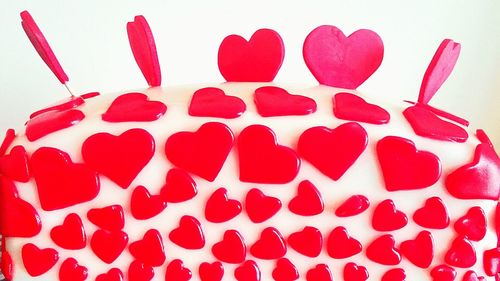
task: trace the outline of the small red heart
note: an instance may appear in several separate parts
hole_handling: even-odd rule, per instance
[[[324,25],[318,27],[311,32],[305,40],[303,48],[303,55],[307,66],[319,83],[334,87],[351,89],[355,89],[371,76],[378,68],[382,62],[384,51],[383,43],[380,37],[373,31],[366,29],[362,29],[358,30],[346,37],[342,31],[334,26]]]
[[[224,124],[216,122],[209,122],[204,124],[195,132],[179,132],[172,135],[168,138],[165,149],[167,158],[176,166],[201,177],[209,181],[215,180],[225,161],[234,143],[234,137],[232,131]]]
[[[224,273],[224,268],[222,264],[223,263],[217,262],[210,263],[206,262],[204,262],[200,264],[199,268],[199,272],[200,280],[203,281],[218,281],[222,280]]]
[[[36,182],[40,203],[43,210],[49,211],[61,209],[94,199],[100,191],[100,183],[98,175],[85,164],[77,164],[73,163],[70,157],[66,152],[50,147],[41,147],[33,153],[31,160],[31,165],[34,177]]]
[[[390,191],[420,189],[430,186],[437,182],[441,174],[441,166],[440,159],[435,155],[429,152],[417,150],[414,143],[411,140],[395,136],[387,136],[377,142],[377,154],[384,178],[386,189]]]
[[[318,229],[314,227],[306,226],[302,230],[293,233],[288,237],[287,241],[291,248],[305,256],[312,257],[317,257],[321,253],[323,242],[322,234]]]
[[[96,256],[106,263],[110,264],[118,258],[126,247],[129,240],[128,236],[125,232],[121,231],[111,231],[99,229],[93,235],[90,242],[91,247]]]
[[[385,265],[398,265],[401,261],[401,256],[399,252],[395,247],[395,242],[393,236],[389,234],[383,235],[373,241],[366,249],[366,254],[369,259],[375,262]]]
[[[227,230],[224,234],[222,241],[218,242],[212,246],[212,251],[213,255],[219,260],[223,262],[237,264],[241,263],[245,260],[246,254],[246,246],[243,239],[241,235],[238,231],[234,230]]]
[[[307,271],[306,276],[306,280],[309,281],[333,281],[333,278],[330,270],[327,264],[319,264]]]
[[[162,188],[160,194],[163,199],[167,202],[172,203],[177,203],[186,201],[192,199],[197,193],[196,183],[188,173],[180,169],[174,168],[169,170],[166,177],[166,183]]]
[[[77,250],[82,249],[86,246],[87,237],[85,231],[81,218],[75,213],[70,213],[72,214],[67,215],[62,225],[55,226],[50,232],[50,236],[55,243],[59,246],[65,249],[73,250]]]
[[[183,262],[179,259],[175,259],[169,263],[166,269],[165,278],[165,280],[169,280],[184,281],[190,280],[192,277],[192,273],[188,268],[184,267],[184,266]]]
[[[189,107],[189,115],[203,117],[214,117],[230,119],[236,118],[242,115],[246,109],[246,105],[240,97],[226,95],[224,91],[221,89],[213,87],[208,87],[197,90],[193,95]]]
[[[423,227],[434,229],[442,229],[447,228],[450,222],[447,209],[440,197],[433,197],[426,200],[424,205],[421,209],[416,210],[413,216],[413,220],[419,225]]]
[[[2,251],[1,254],[0,265],[0,269],[5,278],[10,281],[11,280],[13,280],[13,269],[14,267],[12,259],[10,253],[6,251]]]
[[[123,281],[124,279],[123,273],[122,273],[120,269],[116,268],[111,268],[107,273],[101,274],[96,277],[95,281]]]
[[[56,264],[59,259],[59,255],[57,251],[51,248],[41,249],[31,243],[27,243],[22,248],[22,258],[24,266],[29,275],[33,277],[39,276],[45,273],[49,270]]]
[[[293,180],[296,176],[299,170],[300,164],[300,159],[295,151],[288,147],[277,144],[276,134],[269,128],[263,125],[251,125],[242,130],[238,138],[238,150],[239,156],[240,180],[246,182],[276,184],[287,183]]]
[[[170,240],[179,246],[188,249],[202,249],[205,244],[205,240],[202,228],[200,223],[195,217],[184,215],[179,222],[179,226],[170,232],[169,236]]]
[[[336,259],[342,259],[350,257],[359,253],[362,251],[362,246],[360,242],[354,238],[349,236],[346,229],[340,226],[332,230],[328,237],[327,244],[327,251],[329,256]]]
[[[486,218],[484,211],[479,207],[473,207],[468,210],[466,214],[460,218],[455,222],[454,227],[457,233],[462,235],[473,241],[479,241],[483,239],[486,234],[487,229],[487,225]]]
[[[83,281],[87,279],[88,275],[88,270],[86,267],[79,265],[77,261],[73,258],[67,258],[62,264],[59,271],[59,280],[62,281]]]
[[[152,136],[145,129],[131,129],[117,136],[107,133],[98,133],[91,136],[84,141],[81,151],[84,161],[95,170],[104,175],[123,188],[127,188],[151,159],[155,150],[155,142]]]
[[[445,257],[446,263],[452,266],[463,268],[468,268],[473,266],[477,262],[476,253],[474,247],[468,239],[464,237],[458,237],[453,241],[451,246],[447,252]]]
[[[486,275],[490,276],[494,276],[499,274],[500,272],[500,247],[495,248],[484,251],[483,256],[483,264]]]
[[[133,217],[138,220],[146,220],[155,216],[162,212],[166,208],[167,204],[160,195],[151,195],[149,191],[143,186],[139,186],[134,189],[131,197],[130,210]]]
[[[109,107],[106,112],[102,114],[102,120],[109,122],[148,122],[157,120],[164,115],[167,109],[166,105],[159,101],[153,101],[149,100],[148,96],[142,93],[126,93],[116,98]]]
[[[272,276],[275,281],[293,281],[299,279],[299,274],[297,268],[286,258],[282,258],[277,261],[276,266],[272,272]]]
[[[298,143],[298,151],[301,156],[323,173],[334,180],[338,180],[354,163],[365,149],[368,142],[367,134],[364,128],[358,124],[353,122],[349,122],[341,125],[334,129],[330,129],[325,127],[313,127],[303,132],[300,137]]]
[[[135,260],[130,264],[128,271],[128,280],[131,281],[151,281],[154,276],[154,268],[139,261]]]
[[[251,246],[250,251],[252,255],[260,259],[270,260],[275,259],[282,258],[286,254],[287,250],[286,244],[284,238],[278,230],[273,227],[267,227],[261,232],[259,240],[257,241]]]
[[[130,244],[129,249],[130,253],[138,260],[142,261],[146,265],[155,267],[163,265],[165,261],[165,252],[161,235],[156,229],[149,229],[144,235],[142,239],[134,242]]]
[[[124,215],[123,208],[119,205],[112,205],[102,208],[95,208],[88,211],[87,216],[90,222],[101,228],[112,231],[122,230],[124,226]]]
[[[61,112],[66,110],[73,109],[85,104],[85,97],[81,96],[80,97],[76,96],[72,96],[72,97],[64,99],[60,101],[56,104],[36,111],[32,113],[28,118],[32,119],[41,114],[46,112],[53,111],[57,111]]]
[[[313,216],[322,213],[324,209],[324,205],[323,200],[320,193],[316,187],[308,180],[303,180],[305,181],[300,182],[297,189],[297,195],[289,201],[288,207],[290,211],[298,215],[305,216]]]
[[[362,98],[356,95],[350,93],[342,92],[343,93],[338,93],[334,96],[333,101],[334,105],[333,110],[335,116],[340,119],[352,121],[356,121],[369,123],[374,124],[385,124],[389,122],[390,118],[390,114],[386,110],[381,107],[374,104],[368,103]]]
[[[368,279],[369,275],[368,271],[367,270],[364,266],[360,266],[352,262],[350,262],[345,265],[343,274],[344,280],[355,281],[364,281]]]
[[[368,198],[362,195],[354,195],[350,197],[339,206],[335,211],[336,216],[341,217],[347,217],[356,215],[361,213],[367,209],[370,205]]]
[[[247,261],[246,261],[241,265],[235,269],[234,275],[237,281],[260,281],[261,279],[261,273],[258,266],[257,265],[254,261],[250,260],[249,260]]]
[[[396,268],[394,269],[388,270],[383,276],[381,280],[382,281],[405,281],[407,276],[404,270],[400,268]]]
[[[485,277],[479,277],[474,271],[470,270],[464,274],[462,281],[484,281],[486,280]]]
[[[218,67],[223,77],[229,82],[271,82],[277,74],[283,62],[285,49],[283,42],[279,34],[273,30],[267,29],[258,29],[252,36],[249,41],[238,35],[231,35],[226,37],[220,45],[218,55]]]
[[[254,101],[258,112],[262,117],[297,115],[307,115],[315,112],[317,108],[316,102],[312,99],[308,97],[300,95],[293,95],[289,93],[284,89],[274,86],[264,86],[255,90],[254,97]]]
[[[28,161],[28,155],[24,147],[19,145],[12,148],[9,154],[0,156],[0,173],[7,177],[20,182],[28,182],[30,179],[30,171]]]
[[[205,208],[205,217],[209,222],[219,223],[227,221],[235,217],[241,212],[242,208],[240,203],[236,200],[232,199],[228,199],[227,194],[227,190],[224,188],[219,188],[213,193],[207,201]]]
[[[446,265],[441,265],[434,267],[431,272],[431,275],[433,279],[433,281],[451,281],[455,280],[457,274],[455,270],[455,269]]]
[[[249,218],[252,222],[256,223],[260,223],[265,221],[275,215],[280,209],[282,205],[281,201],[277,198],[269,196],[267,196],[258,189],[253,187],[247,194],[245,200],[245,208]]]
[[[403,255],[411,262],[415,265],[421,268],[427,268],[431,265],[434,255],[434,245],[432,236],[430,232],[426,231],[421,231],[414,240],[408,240],[401,243],[400,248],[401,254]]]
[[[400,229],[407,225],[408,219],[406,215],[402,212],[396,209],[393,201],[389,199],[383,201],[375,208],[372,219],[372,225],[375,230],[382,231],[391,231],[395,230]]]
[[[48,111],[38,115],[29,120],[26,124],[26,128],[25,133],[28,140],[32,142],[54,132],[70,127],[78,123],[84,119],[85,115],[79,110],[73,109],[61,111],[57,110]]]

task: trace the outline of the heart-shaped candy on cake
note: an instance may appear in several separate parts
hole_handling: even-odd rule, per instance
[[[102,120],[109,122],[144,122],[155,121],[165,114],[167,109],[166,105],[159,101],[153,101],[149,100],[148,96],[142,93],[126,93],[116,98],[109,107],[106,112],[102,114]]]
[[[264,86],[255,90],[254,97],[254,101],[258,112],[262,117],[295,115],[305,115],[313,113],[316,111],[317,107],[315,100],[305,96],[299,95],[292,95],[282,88],[274,86]]]
[[[193,116],[208,117],[214,117],[230,119],[240,117],[246,109],[246,104],[239,97],[226,95],[224,91],[221,89],[213,87],[208,87],[197,90],[193,95],[189,107],[189,115]]]

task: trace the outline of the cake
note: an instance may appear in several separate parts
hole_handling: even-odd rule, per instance
[[[321,85],[304,87],[276,84],[272,82],[283,61],[284,45],[278,33],[269,29],[257,30],[249,41],[237,35],[226,37],[219,48],[218,64],[225,83],[161,88],[161,74],[152,33],[144,17],[138,16],[127,27],[131,47],[135,58],[150,87],[142,90],[107,94],[91,93],[77,95],[34,113],[22,129],[8,131],[0,148],[0,232],[2,236],[2,271],[8,280],[112,281],[185,280],[291,281],[366,280],[398,281],[407,280],[463,281],[498,280],[500,269],[499,226],[500,160],[484,130],[471,130],[466,120],[429,105],[430,100],[451,73],[460,53],[460,44],[448,39],[442,42],[427,68],[417,102],[391,102],[378,100],[374,93],[360,93],[356,89],[377,70],[383,59],[383,42],[375,32],[363,28],[347,37],[336,27],[328,25],[317,27],[305,39],[303,51],[306,64]],[[62,84],[69,80],[31,16],[23,11],[23,27],[34,46]]]

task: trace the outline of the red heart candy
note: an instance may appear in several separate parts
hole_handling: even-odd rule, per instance
[[[457,233],[462,235],[473,241],[479,241],[483,239],[486,234],[487,228],[487,224],[485,214],[483,210],[479,207],[473,207],[468,210],[466,214],[460,218],[455,222],[454,227]]]
[[[129,249],[130,253],[137,259],[143,262],[147,265],[152,266],[161,266],[165,261],[165,252],[161,235],[156,229],[149,229],[144,235],[142,239],[134,242],[130,244]]]
[[[434,267],[431,272],[431,275],[433,279],[433,281],[451,281],[455,280],[457,274],[455,270],[453,268],[446,265],[441,265]]]
[[[314,127],[307,130],[301,134],[298,143],[298,151],[301,156],[323,173],[334,180],[338,180],[354,163],[365,149],[368,142],[368,138],[365,129],[358,124],[353,122],[349,122],[341,125],[334,129],[330,129],[325,127]]]
[[[170,240],[179,246],[188,249],[202,249],[205,244],[205,240],[202,228],[200,222],[194,217],[186,215],[180,218],[179,226],[170,232],[169,236]]]
[[[107,273],[101,274],[96,277],[95,281],[123,281],[124,279],[123,274],[120,269],[116,268],[111,268]]]
[[[317,108],[316,102],[312,99],[308,97],[300,95],[293,95],[289,93],[284,89],[273,86],[264,86],[255,90],[254,97],[254,101],[258,112],[262,117],[297,115],[307,115],[315,112]]]
[[[59,246],[65,249],[75,250],[82,249],[86,246],[87,239],[84,227],[81,219],[76,213],[72,213],[67,215],[62,225],[55,226],[50,232],[50,236],[55,243]]]
[[[49,111],[38,115],[31,119],[26,123],[26,127],[25,134],[29,141],[34,141],[47,135],[52,133],[63,129],[68,128],[78,123],[84,119],[85,115],[79,110],[73,109],[62,111],[55,110]]]
[[[32,154],[31,161],[32,172],[36,182],[39,198],[42,209],[49,211],[61,209],[94,199],[100,191],[100,183],[98,175],[85,164],[77,164],[73,163],[70,157],[66,152],[50,147],[41,147]]]
[[[203,117],[214,117],[232,119],[241,116],[246,109],[246,105],[240,97],[226,95],[224,91],[221,89],[213,87],[208,87],[197,90],[193,95],[189,107],[189,115]]]
[[[307,271],[306,276],[306,280],[309,281],[333,281],[333,278],[329,268],[328,265],[324,264],[318,264],[313,268]]]
[[[152,136],[146,130],[140,129],[131,129],[117,136],[107,133],[98,133],[91,136],[85,140],[82,146],[82,155],[85,162],[92,168],[106,176],[117,184],[123,188],[127,188],[151,159],[155,150],[155,142]]]
[[[175,203],[183,202],[192,199],[197,193],[196,183],[195,182],[188,173],[180,169],[174,168],[169,170],[166,177],[166,183],[161,190],[160,195],[166,202]]]
[[[352,262],[350,262],[345,265],[343,273],[344,280],[355,281],[364,281],[368,279],[369,275],[369,274],[367,270],[364,266],[360,266]]]
[[[131,198],[130,209],[132,216],[136,219],[141,220],[145,220],[154,217],[160,213],[166,208],[167,204],[160,195],[151,195],[147,189],[143,186],[139,186],[134,189]]]
[[[450,222],[447,209],[442,200],[438,197],[433,197],[426,200],[424,206],[416,211],[413,216],[413,220],[419,225],[423,227],[434,229],[442,229],[447,228]]]
[[[57,111],[61,112],[67,110],[79,107],[81,105],[85,104],[85,99],[83,96],[77,97],[79,96],[72,96],[72,97],[65,99],[62,100],[56,104],[36,111],[31,114],[29,118],[32,119],[41,114],[44,113],[51,111]]]
[[[308,180],[303,180],[299,185],[297,189],[297,195],[289,202],[288,207],[290,211],[298,215],[307,216],[312,216],[317,215],[323,212],[324,206],[322,198],[320,193],[314,185]]]
[[[256,223],[260,223],[265,221],[273,216],[280,210],[282,203],[278,198],[267,196],[258,189],[253,187],[247,194],[245,200],[245,208],[248,216],[252,222]]]
[[[350,93],[342,92],[343,93],[338,93],[334,96],[333,101],[334,105],[333,110],[335,116],[340,119],[354,121],[364,122],[374,124],[385,124],[389,122],[390,118],[390,114],[386,110],[381,107],[374,104],[367,103],[364,99],[356,95]]]
[[[273,227],[267,227],[261,232],[259,240],[257,241],[251,246],[250,251],[252,255],[260,259],[264,259],[268,260],[277,259],[282,257],[286,254],[287,250],[286,244],[283,237],[279,231]]]
[[[20,145],[13,147],[8,155],[4,155],[0,157],[0,173],[16,181],[24,182],[28,182],[30,179],[30,171],[28,161],[28,155],[24,147]]]
[[[112,205],[102,208],[95,208],[88,211],[87,216],[90,222],[101,228],[112,231],[121,230],[124,226],[124,215],[123,208],[119,205]]]
[[[389,191],[419,189],[424,188],[432,185],[437,182],[441,174],[441,164],[439,158],[435,155],[426,151],[419,151],[411,140],[395,136],[388,136],[377,142],[377,154],[384,178],[386,189]]]
[[[0,146],[0,157],[5,155],[5,154],[7,150],[12,144],[16,137],[16,134],[14,129],[8,129]]]
[[[88,270],[86,267],[79,265],[77,261],[73,258],[67,258],[62,264],[59,271],[59,280],[62,281],[83,281],[87,279],[88,275]]]
[[[474,271],[470,270],[465,273],[463,278],[462,281],[485,281],[485,278],[483,277],[479,277]]]
[[[500,274],[500,248],[496,247],[498,248],[495,248],[484,251],[483,256],[483,265],[485,272],[488,276],[493,276],[498,275],[499,272]]]
[[[368,198],[362,195],[354,195],[350,197],[339,206],[335,211],[336,216],[341,217],[347,217],[356,215],[361,213],[367,209],[370,205]]]
[[[415,265],[422,268],[427,268],[431,265],[434,255],[434,245],[432,236],[430,232],[426,231],[421,231],[414,240],[408,240],[401,243],[400,248],[401,254],[403,255],[410,261]]]
[[[311,32],[305,40],[303,48],[303,55],[307,66],[313,75],[320,84],[341,88],[354,89],[360,85],[376,71],[382,62],[384,52],[384,48],[382,40],[375,32],[365,29],[358,30],[346,37],[342,31],[334,26],[324,25],[318,27]]]
[[[477,261],[476,257],[476,253],[474,248],[472,244],[467,238],[463,237],[457,237],[452,243],[450,248],[447,252],[445,258],[446,261],[449,265],[462,268],[468,268],[473,266]]]
[[[382,231],[391,231],[395,230],[400,229],[407,225],[408,219],[406,215],[402,212],[396,209],[393,201],[389,199],[383,201],[375,208],[372,219],[372,225],[375,230]]]
[[[241,263],[245,260],[246,252],[246,246],[243,239],[241,235],[238,231],[234,230],[227,230],[224,234],[222,241],[218,242],[212,246],[212,251],[213,255],[219,260],[223,262],[237,264]]]
[[[235,269],[234,275],[237,281],[260,281],[261,279],[261,274],[259,268],[255,262],[251,260],[247,260],[249,261],[246,261],[241,265]]]
[[[28,243],[23,246],[21,251],[23,263],[25,268],[29,275],[34,277],[39,276],[45,273],[49,270],[56,264],[59,259],[59,255],[57,251],[51,248],[41,249],[32,243]]]
[[[210,263],[206,262],[204,262],[200,264],[199,268],[199,272],[200,280],[203,281],[218,281],[222,280],[224,273],[224,268],[222,264],[223,263],[217,262]]]
[[[232,131],[225,124],[214,122],[209,122],[204,124],[195,132],[179,132],[174,134],[169,137],[166,143],[166,156],[176,166],[201,177],[209,181],[215,180],[225,161],[233,145],[234,139]]]
[[[99,229],[93,235],[90,242],[91,247],[96,256],[106,263],[110,264],[118,258],[126,247],[129,240],[128,236],[125,232],[121,231],[111,231]]]
[[[130,265],[128,271],[128,280],[131,281],[150,281],[154,276],[154,269],[150,266],[143,263],[139,261],[135,260]]]
[[[272,276],[275,281],[293,281],[299,279],[299,274],[297,268],[286,258],[282,258],[277,261],[276,266],[272,272]]]
[[[239,156],[240,180],[246,182],[276,184],[287,183],[293,180],[296,176],[299,170],[300,164],[300,159],[293,149],[278,144],[274,132],[269,128],[263,125],[251,125],[242,130],[238,138],[238,150]]]
[[[4,276],[7,280],[13,280],[13,269],[14,267],[12,259],[10,253],[6,251],[2,251],[1,253],[0,268],[1,271]]]
[[[398,250],[394,246],[395,242],[393,236],[389,234],[383,235],[373,241],[366,249],[366,254],[369,259],[375,262],[385,265],[398,265],[401,261],[401,256]]]
[[[359,241],[352,237],[350,237],[345,228],[340,226],[332,230],[328,237],[327,244],[327,251],[329,256],[336,259],[342,259],[350,257],[359,253],[362,251],[362,246]]]
[[[287,241],[291,248],[300,253],[306,256],[311,257],[317,257],[321,253],[323,242],[322,234],[318,229],[314,227],[306,226],[300,231],[294,232],[288,237]]]
[[[146,122],[158,120],[162,116],[164,115],[167,109],[166,105],[159,101],[153,101],[149,100],[148,96],[142,93],[128,93],[119,96],[114,100],[105,113],[102,114],[102,120],[109,122]]]
[[[242,208],[240,203],[236,200],[232,199],[228,199],[227,194],[227,190],[224,188],[219,188],[213,193],[207,201],[205,208],[205,217],[209,222],[219,223],[227,221],[235,217],[240,213]]]
[[[382,281],[405,281],[407,276],[404,270],[400,268],[396,268],[394,269],[388,270],[383,276],[381,280]]]
[[[190,270],[184,266],[183,262],[179,259],[175,259],[169,263],[166,269],[165,280],[169,280],[184,281],[190,280],[192,278],[192,274]]]
[[[226,37],[220,45],[218,55],[218,67],[223,77],[229,82],[268,82],[272,81],[278,72],[282,64],[284,57],[284,44],[279,34],[273,30],[267,29],[260,29],[253,34],[249,41],[238,35],[231,35]]]

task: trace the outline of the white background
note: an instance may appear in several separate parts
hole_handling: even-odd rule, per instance
[[[385,57],[381,67],[359,90],[367,94],[393,100],[416,100],[422,76],[436,48],[444,37],[462,43],[462,53],[454,72],[430,104],[470,120],[473,128],[484,128],[500,148],[500,0],[399,1],[349,1],[345,0],[305,1],[216,0],[206,1],[171,0],[139,1],[135,0],[37,1],[0,0],[0,128],[2,136],[8,127],[19,127],[33,111],[67,96],[65,91],[32,48],[20,25],[19,11],[28,9],[44,32],[70,78],[70,86],[78,93],[93,91],[108,92],[145,87],[145,82],[134,61],[128,44],[125,26],[138,13],[146,16],[155,34],[163,75],[163,85],[223,81],[216,64],[217,50],[223,37],[234,32],[248,38],[257,28],[268,27],[277,30],[285,40],[286,52],[284,64],[275,81],[280,82],[317,84],[303,62],[301,51],[304,38],[315,27],[322,24],[336,25],[347,34],[361,28],[370,28],[379,33],[385,44]]]

